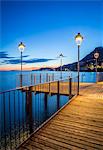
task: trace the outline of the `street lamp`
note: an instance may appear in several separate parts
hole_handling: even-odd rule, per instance
[[[94,57],[96,60],[96,83],[98,81],[97,76],[97,60],[99,56],[99,53],[97,51],[95,54],[94,52]]]
[[[22,87],[22,53],[24,52],[25,46],[22,42],[18,45],[18,48],[21,54],[21,69],[20,80],[21,82],[20,81]]]
[[[79,95],[79,78],[80,66],[79,62],[80,52],[80,48],[83,38],[81,34],[79,33],[75,36],[75,40],[78,47],[78,90],[77,94]]]
[[[62,53],[59,55],[60,61],[60,70],[61,74],[60,77],[62,80],[62,58],[64,57]]]

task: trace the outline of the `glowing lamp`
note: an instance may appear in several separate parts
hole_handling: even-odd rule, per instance
[[[83,40],[83,38],[81,34],[79,32],[75,37],[76,44],[79,46],[80,46]]]
[[[25,46],[22,42],[18,45],[18,48],[20,52],[24,52]]]
[[[99,53],[97,52],[95,53],[94,54],[94,58],[97,59],[98,59],[99,55]]]

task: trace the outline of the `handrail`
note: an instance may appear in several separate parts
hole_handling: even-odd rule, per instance
[[[67,100],[72,97],[72,96],[77,95],[77,76],[75,77],[70,77],[53,81],[46,82],[42,83],[38,83],[34,85],[25,86],[16,88],[9,90],[4,91],[0,93],[1,94],[0,101],[0,127],[2,126],[2,131],[0,131],[0,148],[7,149],[12,149],[14,150],[26,139],[45,121],[54,113],[61,108],[62,104],[61,101],[62,97],[61,95],[67,96]],[[55,97],[56,100],[54,101],[56,105],[55,106],[53,105],[54,108],[56,106],[55,110],[52,109],[48,107],[48,104],[49,103],[48,99],[52,97],[53,95],[57,95]],[[48,112],[48,108],[50,109],[51,113],[49,114]],[[43,111],[45,115],[42,115]],[[41,114],[43,117],[41,120]],[[56,83],[57,84],[52,84],[52,83]],[[52,96],[48,96],[48,95],[48,94]],[[63,104],[64,106],[64,102],[63,100]],[[27,89],[24,88],[29,88]]]
[[[27,88],[39,85],[47,84],[52,83],[56,83],[54,82],[67,80],[70,78],[72,78],[72,79],[77,77],[78,76],[72,77],[68,76],[70,77],[68,78],[64,79],[66,78],[63,79],[51,81],[46,82],[42,83],[38,83],[34,85],[25,86],[19,87],[12,89],[0,92],[0,94],[1,94],[13,91],[18,90],[22,90],[23,88]]]

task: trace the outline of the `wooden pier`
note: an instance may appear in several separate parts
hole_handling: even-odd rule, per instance
[[[94,84],[82,85],[82,87],[80,91],[80,95],[75,98],[58,113],[39,130],[34,134],[23,144],[19,147],[19,150],[41,150],[39,149],[48,150],[64,150],[68,149],[75,150],[85,149],[90,150],[95,150],[100,149],[98,150],[103,150],[103,83],[98,83],[100,84]]]

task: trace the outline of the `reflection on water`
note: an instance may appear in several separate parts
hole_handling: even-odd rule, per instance
[[[30,136],[30,134],[45,121],[53,114],[65,104],[69,100],[68,96],[58,95],[51,95],[44,93],[37,93],[30,91],[32,90],[27,91],[17,90],[12,90],[11,92],[7,92],[3,94],[0,95],[0,148],[3,150],[3,146],[6,149],[12,149],[14,150],[17,146]],[[26,72],[27,75],[26,75],[24,79],[16,78],[16,73],[18,72],[2,72],[0,80],[1,84],[0,88],[1,92],[3,90],[11,89],[16,87],[17,82],[21,83],[23,85],[29,85],[36,83],[44,82],[47,80],[46,71],[44,75],[40,76],[40,72],[35,72],[36,74],[36,79],[33,75],[31,79],[30,73]],[[80,81],[83,82],[95,82],[95,73],[80,73]],[[70,73],[67,72],[63,72],[63,78],[66,78],[71,75],[72,77],[76,75],[78,73],[74,72]],[[53,80],[57,80],[60,76],[60,72],[53,72],[54,73]],[[52,76],[52,72],[51,72],[48,72],[51,73]]]
[[[39,94],[30,91],[24,92],[20,90],[16,90],[16,91],[9,92],[3,95],[0,99],[0,115],[0,123],[1,121],[0,130],[0,135],[1,147],[6,146],[6,149],[9,149],[11,147],[15,149],[14,147],[17,146],[31,134],[38,127],[45,121],[60,108],[69,100],[68,96],[58,95],[51,95],[44,93],[37,93]]]

